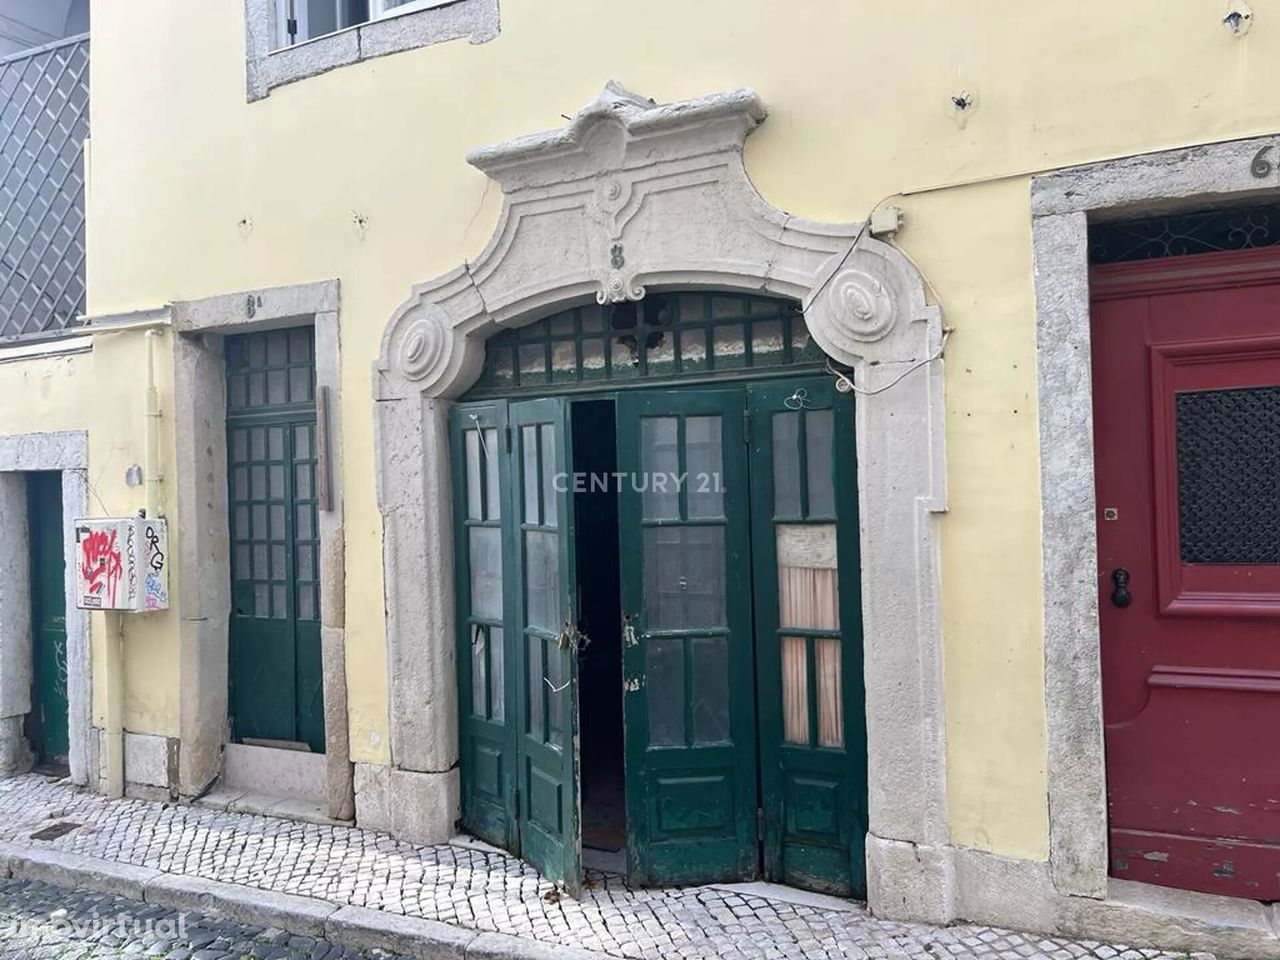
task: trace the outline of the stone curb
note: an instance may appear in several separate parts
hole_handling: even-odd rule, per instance
[[[75,854],[55,849],[35,848],[0,841],[0,877],[44,882],[54,886],[105,893],[169,908],[219,916],[245,925],[276,928],[295,935],[325,938],[340,945],[362,949],[377,949],[423,960],[616,960],[605,954],[497,933],[482,933],[431,920],[281,893],[243,885],[178,874]]]

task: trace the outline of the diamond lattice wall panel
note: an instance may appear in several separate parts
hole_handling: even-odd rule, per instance
[[[72,326],[85,309],[85,262],[83,145],[88,133],[89,39],[85,36],[34,49],[0,60],[0,340],[52,332]]]

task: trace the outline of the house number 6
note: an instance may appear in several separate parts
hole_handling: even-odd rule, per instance
[[[1273,145],[1269,145],[1260,149],[1255,155],[1250,166],[1250,171],[1253,177],[1259,179],[1264,179],[1271,175],[1274,169],[1274,165],[1267,155],[1273,150]]]

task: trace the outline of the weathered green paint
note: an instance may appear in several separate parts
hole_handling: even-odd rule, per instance
[[[30,558],[31,618],[33,650],[33,689],[31,723],[28,732],[39,763],[64,763],[69,750],[67,674],[67,636],[65,614],[65,562],[62,505],[61,475],[52,471],[27,474],[27,496]]]
[[[478,400],[454,407],[452,430],[463,822],[474,833],[526,857],[548,876],[574,889],[581,872],[576,750],[547,743],[551,700],[538,657],[557,646],[554,625],[529,623],[527,533],[556,536],[562,627],[576,618],[573,517],[567,491],[557,494],[557,523],[530,522],[523,495],[525,470],[540,468],[541,448],[525,463],[523,426],[554,430],[556,473],[571,473],[572,453],[566,396],[591,397],[616,404],[621,575],[628,850],[629,879],[636,884],[768,879],[841,895],[864,896],[867,799],[856,471],[852,398],[837,392],[792,303],[765,298],[702,294],[654,300],[647,313],[617,325],[613,310],[574,309],[491,340],[485,374],[470,395]],[[840,628],[785,632],[806,641],[809,743],[784,743],[776,525],[836,524]],[[674,535],[685,529],[713,531],[724,567],[723,623],[656,623],[644,579],[669,561],[645,563],[646,530]],[[795,509],[780,512],[774,502],[773,414],[796,408],[833,420],[829,450],[808,449],[803,426],[792,459],[807,477],[810,453],[830,462],[829,496],[814,498],[803,483]],[[843,744],[819,746],[815,642],[840,642]],[[485,617],[472,608],[471,529],[492,528],[501,545],[502,609]],[[697,507],[699,464],[690,462],[690,418],[704,429],[710,417],[720,428],[722,509],[713,517]],[[644,494],[630,480],[668,471],[687,476],[666,516],[645,516]],[[686,363],[685,334],[714,345],[713,329],[742,323],[742,354]],[[562,731],[577,732],[577,658],[550,657],[572,697],[559,704]],[[669,464],[640,442],[645,419],[674,422]],[[484,455],[494,468],[493,492],[467,473]],[[756,353],[773,324],[783,332],[781,351]],[[477,399],[495,394],[556,394],[539,400]],[[724,692],[724,727],[716,727],[717,690]],[[598,338],[607,347],[600,366],[591,366]],[[487,670],[502,667],[500,684],[490,683]],[[501,509],[489,516],[491,496]]]
[[[741,388],[720,390],[639,391],[617,397],[620,535],[624,637],[628,866],[632,882],[643,884],[748,880],[758,875],[756,736],[750,570],[750,517],[744,437],[745,392]],[[703,431],[719,429],[721,462],[689,461],[691,423]],[[647,510],[644,489],[653,490],[659,476],[673,472],[684,480],[674,501],[653,499]],[[645,429],[658,438],[675,424],[675,460],[663,452],[670,439],[644,442]],[[665,587],[671,612],[660,613],[654,602]],[[697,595],[714,583],[714,596],[704,600]],[[687,560],[701,545],[703,564]]]
[[[454,461],[461,747],[464,825],[477,834],[521,854],[547,877],[576,895],[581,885],[580,797],[578,779],[575,520],[570,485],[558,480],[572,474],[572,458],[568,403],[562,397],[520,402],[459,405],[453,412],[451,439]],[[500,544],[501,610],[494,604],[495,543]]]
[[[472,599],[472,565],[470,543],[473,529],[493,530],[499,539],[503,574],[507,571],[514,541],[510,524],[504,524],[511,488],[506,401],[461,405],[453,409],[451,424],[458,670],[460,757],[463,825],[472,833],[519,855],[520,849],[516,799],[517,726],[511,706],[516,702],[516,671],[502,668],[500,677],[491,677],[495,669],[514,663],[512,633],[507,627],[507,612],[515,609],[517,580],[510,576],[502,576],[501,610],[485,609],[486,604]]]
[[[867,807],[865,709],[861,623],[856,458],[852,396],[837,392],[830,377],[749,387],[753,554],[758,692],[760,707],[760,779],[765,815],[764,858],[767,877],[796,886],[847,896],[865,896],[865,839],[868,822]],[[810,745],[784,743],[781,636],[775,526],[777,522],[808,524],[836,524],[840,631],[784,631],[788,636],[805,635],[808,648]],[[794,452],[802,478],[808,475],[808,453],[803,424],[808,411],[833,410],[834,422],[830,459],[835,513],[813,504],[807,484],[801,483],[799,513],[779,513],[774,490],[774,414],[800,406],[800,440]],[[817,746],[817,703],[813,645],[819,637],[839,638],[841,645],[844,747]],[[803,389],[803,402],[795,399]]]
[[[302,742],[315,752],[324,751],[324,734],[319,597],[319,536],[317,510],[313,333],[309,327],[228,337],[226,345],[228,388],[227,440],[229,469],[232,599],[230,623],[230,718],[233,738]]]

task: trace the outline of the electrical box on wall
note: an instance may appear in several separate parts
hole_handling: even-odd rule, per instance
[[[133,517],[129,518],[77,519],[75,523],[76,603],[82,609],[146,612],[169,609],[169,563],[166,520]]]

